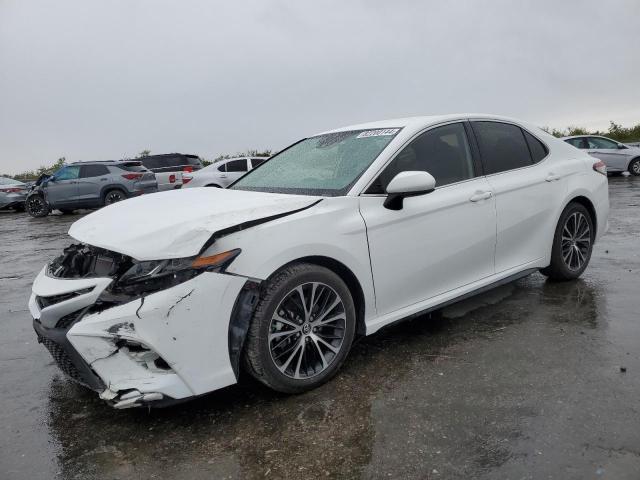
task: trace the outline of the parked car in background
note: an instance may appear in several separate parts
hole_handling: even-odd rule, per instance
[[[590,135],[563,137],[562,140],[582,150],[586,150],[590,155],[603,161],[606,165],[608,173],[619,174],[626,171],[635,176],[640,176],[640,148],[636,146],[627,145],[605,137]]]
[[[5,177],[0,177],[0,209],[12,209],[21,211],[24,209],[24,205],[28,188],[26,184],[20,181]]]
[[[183,183],[183,174],[198,171],[203,168],[202,162],[197,155],[193,155],[177,153],[170,154],[150,155],[138,159],[146,168],[155,173],[159,191],[163,191],[180,188]]]
[[[578,278],[588,266],[594,242],[606,231],[608,215],[608,185],[603,163],[529,124],[507,118],[483,115],[450,115],[389,120],[346,127],[311,136],[285,149],[226,189],[196,188],[133,199],[88,215],[72,224],[68,234],[78,241],[45,266],[34,281],[29,306],[37,336],[67,375],[94,390],[117,408],[163,405],[193,397],[236,383],[243,371],[279,392],[298,393],[317,387],[335,375],[347,357],[354,339],[540,270],[546,277],[566,281]]]
[[[28,194],[25,204],[26,211],[33,217],[43,217],[55,209],[65,213],[71,213],[74,209],[87,208],[96,208],[108,205],[132,197],[157,191],[157,184],[154,173],[145,168],[140,161],[98,161],[96,162],[76,162],[63,167],[50,176],[41,178]]]
[[[194,187],[212,187],[225,188],[252,169],[257,167],[268,159],[267,157],[238,157],[216,162],[196,172],[183,174],[183,188]]]

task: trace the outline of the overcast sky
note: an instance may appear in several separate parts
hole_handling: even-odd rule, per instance
[[[628,126],[640,122],[640,0],[567,2],[555,0],[507,1],[386,1],[262,0],[250,1],[76,0],[0,0],[0,172],[14,173],[49,163],[64,155],[68,161],[124,158],[149,148],[153,153],[184,152],[211,158],[249,148],[279,149],[308,134],[357,122],[424,114],[475,112],[503,114],[554,127],[573,125],[606,128],[610,119]]]

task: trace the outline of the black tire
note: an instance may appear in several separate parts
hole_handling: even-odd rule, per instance
[[[355,335],[356,315],[354,304],[349,289],[341,278],[329,269],[317,265],[298,263],[285,268],[268,279],[257,304],[247,336],[243,357],[244,369],[258,380],[274,390],[286,393],[300,393],[318,387],[336,374],[347,356]],[[293,326],[300,328],[297,332],[276,318],[284,318],[293,325],[296,321],[288,307],[294,307],[293,295],[300,288],[311,296],[309,302],[311,306],[309,320],[305,319],[303,324]],[[296,308],[307,311],[306,300],[303,308],[301,300]],[[337,300],[341,302],[334,309],[326,308]],[[322,325],[329,320],[343,315],[341,319]],[[332,349],[325,347],[326,341],[330,342]],[[278,356],[283,359],[280,366]]]
[[[590,261],[595,233],[594,223],[590,213],[584,206],[578,203],[572,202],[563,211],[558,222],[554,235],[551,257],[551,262],[549,266],[540,270],[542,274],[555,281],[567,281],[576,279],[583,273]]]
[[[40,218],[49,215],[50,207],[41,195],[34,195],[27,198],[25,202],[25,209],[29,215],[35,218]]]
[[[630,174],[636,176],[640,176],[640,158],[636,158],[630,162],[629,167],[628,165],[628,170]]]
[[[206,187],[221,188],[220,185],[212,184],[208,185],[206,185]]]
[[[123,191],[119,189],[112,189],[105,192],[103,196],[103,205],[106,206],[113,204],[126,199],[127,197]]]

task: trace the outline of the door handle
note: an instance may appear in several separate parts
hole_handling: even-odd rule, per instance
[[[485,200],[491,198],[493,194],[492,193],[491,191],[479,191],[475,193],[475,194],[471,196],[469,200],[472,202],[477,202],[483,200]]]
[[[220,175],[220,178],[227,178],[227,176],[225,175]]]
[[[546,178],[545,180],[548,182],[556,181],[560,179],[560,176],[557,175],[552,172],[550,172]]]
[[[109,180],[106,178],[101,178],[100,181],[104,181],[102,182]]]

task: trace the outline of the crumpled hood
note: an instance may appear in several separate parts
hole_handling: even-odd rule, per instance
[[[205,243],[218,231],[244,223],[290,212],[308,207],[317,202],[321,197],[290,195],[210,188],[193,188],[144,195],[105,207],[75,222],[69,230],[69,235],[84,243],[128,255],[138,260],[150,260],[187,257],[198,254]]]

